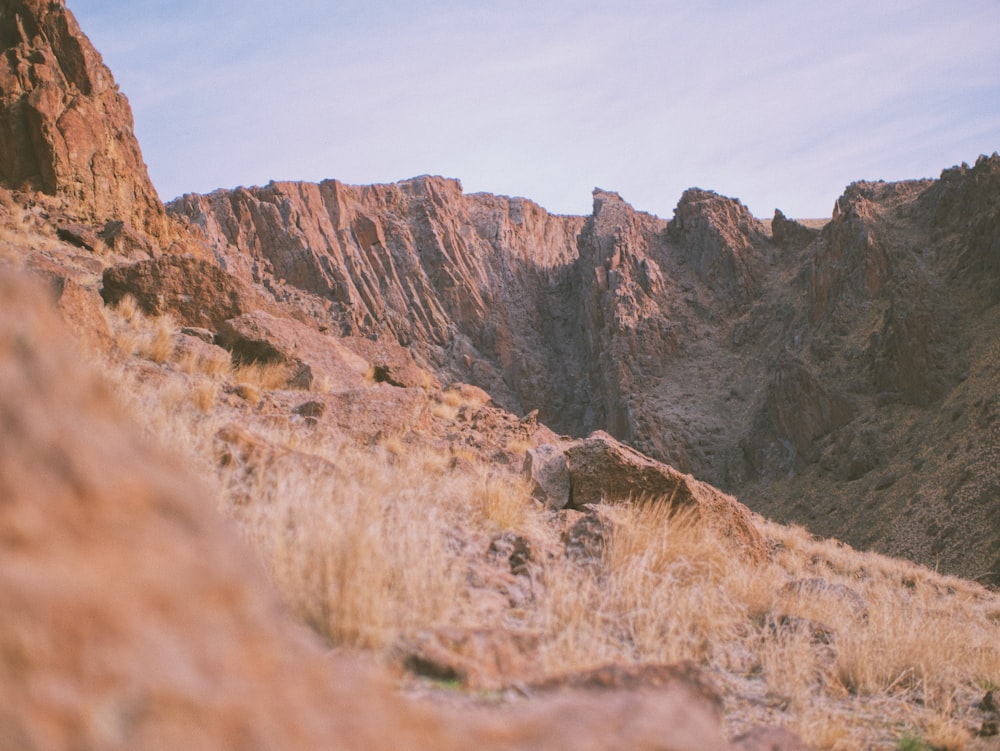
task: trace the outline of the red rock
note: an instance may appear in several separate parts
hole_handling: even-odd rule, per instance
[[[108,305],[117,305],[125,295],[132,295],[146,315],[171,314],[179,324],[218,331],[224,321],[267,306],[259,294],[249,286],[227,273],[216,264],[196,258],[183,256],[166,256],[159,258],[111,267],[104,271],[102,295]]]
[[[710,525],[729,538],[741,553],[752,559],[763,559],[766,555],[763,539],[753,523],[749,510],[733,498],[711,486],[643,455],[617,441],[608,434],[598,431],[587,438],[576,441],[567,448],[566,453],[571,485],[571,508],[581,508],[587,504],[641,501],[662,502],[679,509],[686,508],[695,509],[702,523]]]
[[[819,230],[808,227],[794,220],[787,218],[780,210],[776,209],[771,223],[772,235],[775,243],[780,247],[790,250],[801,250],[812,244],[819,235]]]
[[[134,132],[131,109],[98,54],[63,3],[44,0],[3,0],[0,9],[3,26],[0,44],[4,51],[0,74],[0,141],[6,145],[0,152],[0,182],[14,189],[29,188],[68,198],[81,215],[102,221],[118,218],[156,237],[168,235],[165,212],[149,179]]]
[[[355,389],[365,386],[370,364],[342,344],[338,339],[321,333],[303,323],[257,310],[225,321],[219,328],[217,339],[220,345],[231,351],[237,361],[246,362],[283,363],[290,367],[290,385],[296,388],[332,391]]]

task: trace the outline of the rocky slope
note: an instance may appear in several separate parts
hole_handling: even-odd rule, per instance
[[[554,217],[527,200],[463,194],[457,182],[430,176],[384,186],[283,184],[180,198],[168,210],[202,230],[220,263],[246,280],[266,285],[279,299],[296,300],[325,326],[351,334],[394,338],[447,377],[476,383],[514,412],[539,411],[539,419],[561,432],[579,436],[601,428],[647,453],[737,494],[767,513],[852,542],[995,583],[1000,581],[1000,533],[992,521],[998,497],[997,434],[990,417],[995,359],[998,236],[996,207],[1000,160],[996,156],[945,172],[940,179],[895,184],[857,183],[848,187],[821,233],[776,214],[772,233],[737,201],[695,188],[684,193],[670,222],[634,210],[616,194],[596,189],[591,217]],[[946,544],[953,535],[967,541],[964,546]]]
[[[597,189],[591,217],[554,217],[527,200],[463,194],[457,181],[426,177],[386,186],[287,183],[179,199],[166,214],[146,176],[125,98],[61,1],[0,0],[0,144],[0,726],[0,748],[315,748],[319,747],[704,749],[802,748],[795,735],[767,726],[790,721],[831,749],[856,732],[867,746],[892,747],[904,720],[920,715],[934,746],[986,748],[997,731],[991,687],[999,679],[995,596],[981,588],[764,523],[735,499],[687,473],[736,489],[770,512],[968,574],[998,573],[996,389],[1000,158],[946,171],[938,181],[852,184],[821,233],[776,214],[768,229],[735,200],[694,188],[683,195],[670,222],[635,211],[617,194]],[[403,700],[385,678],[291,624],[286,607],[338,646],[340,583],[375,582],[359,599],[378,602],[439,552],[459,583],[453,622],[379,628],[399,683],[432,693],[434,707]],[[331,565],[335,534],[364,536],[340,507],[383,491],[379,506],[411,513],[375,549]],[[410,528],[447,512],[447,494],[457,495],[435,552],[427,542],[384,579],[363,579],[361,556],[387,560]],[[443,694],[414,675],[502,693],[501,708]],[[280,604],[232,526],[251,542],[286,600]],[[149,424],[142,435],[116,403],[130,397]],[[115,401],[105,380],[81,359],[101,364],[125,393]],[[874,696],[892,703],[892,721],[864,709]],[[188,461],[150,444],[160,429]],[[594,651],[573,652],[590,632]],[[895,617],[918,625],[904,634]]]

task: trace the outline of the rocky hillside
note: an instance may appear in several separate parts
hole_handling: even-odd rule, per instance
[[[1000,674],[1000,598],[984,587],[765,520],[707,479],[776,517],[997,583],[997,372],[1000,287],[1000,158],[993,156],[922,182],[852,184],[822,230],[776,215],[764,224],[737,201],[695,188],[685,192],[669,221],[635,211],[618,194],[596,189],[590,217],[554,216],[527,200],[463,193],[459,182],[428,176],[386,186],[287,183],[181,198],[165,210],[145,173],[127,102],[62,1],[0,0],[0,729],[0,749],[290,748],[695,749],[996,748]]]
[[[940,179],[891,184],[855,182],[837,201],[832,218],[820,232],[776,213],[768,228],[736,200],[695,188],[683,194],[670,222],[634,210],[617,194],[596,189],[591,217],[554,216],[527,200],[463,193],[457,181],[428,177],[381,186],[285,183],[177,199],[168,210],[201,231],[222,266],[246,282],[264,285],[276,299],[292,302],[332,332],[394,339],[444,378],[477,383],[508,409],[524,414],[537,409],[540,420],[559,432],[579,436],[601,428],[648,454],[716,484],[777,519],[801,523],[820,533],[994,583],[1000,582],[1000,532],[995,523],[1000,484],[995,410],[1000,178],[1000,157],[944,171]]]

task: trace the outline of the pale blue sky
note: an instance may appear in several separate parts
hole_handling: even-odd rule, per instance
[[[589,214],[593,186],[617,191],[638,208],[669,218],[684,188],[697,186],[740,198],[760,217],[769,218],[776,207],[795,217],[826,217],[846,184],[854,180],[936,177],[943,168],[1000,149],[1000,4],[998,0],[819,2],[760,0],[699,2],[667,0],[482,0],[366,0],[275,2],[271,0],[67,0],[131,102],[146,163],[162,198],[278,179],[388,182],[427,173],[459,178],[467,190],[529,197],[555,213]]]

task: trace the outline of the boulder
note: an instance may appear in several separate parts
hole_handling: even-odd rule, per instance
[[[440,385],[432,373],[417,364],[410,351],[393,341],[383,339],[375,340],[354,336],[341,338],[341,343],[350,350],[362,357],[370,363],[369,378],[376,383],[386,383],[392,386],[411,388],[439,389]]]
[[[170,314],[182,325],[217,331],[225,321],[255,310],[267,307],[262,298],[250,287],[237,279],[212,262],[187,256],[164,256],[159,258],[111,267],[104,271],[102,295],[108,305],[116,306],[126,294],[134,297],[145,314],[150,315]]]
[[[758,559],[766,556],[764,541],[753,522],[749,509],[717,489],[650,458],[621,443],[603,431],[596,431],[586,438],[573,442],[566,451],[571,488],[570,508],[580,509],[589,504],[644,501],[667,504],[678,509],[691,509],[707,524],[711,525],[748,557]]]
[[[232,353],[237,362],[279,363],[288,365],[292,375],[289,384],[295,388],[335,391],[363,388],[368,383],[366,377],[370,370],[370,363],[343,345],[340,341],[298,321],[280,317],[261,310],[255,310],[223,322],[218,330],[217,342]]]
[[[532,482],[532,496],[551,510],[560,510],[570,503],[570,475],[565,452],[557,446],[548,443],[527,449],[523,467],[524,474]]]

